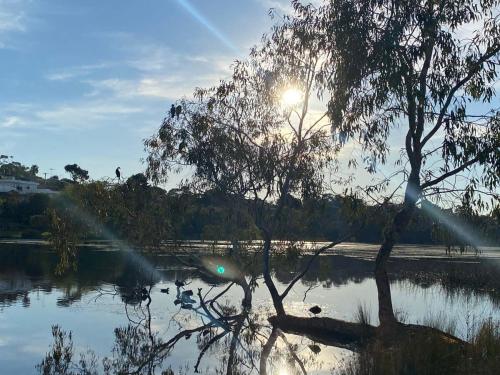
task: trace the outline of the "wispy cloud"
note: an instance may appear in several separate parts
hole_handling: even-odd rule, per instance
[[[169,101],[174,101],[182,97],[191,95],[196,87],[208,87],[229,76],[232,53],[204,55],[177,52],[165,45],[143,40],[131,33],[114,33],[106,35],[98,34],[99,38],[108,38],[116,56],[114,60],[57,69],[46,73],[44,77],[62,90],[70,83],[73,91],[76,88],[82,92],[71,98],[66,98],[64,102],[59,101],[28,106],[17,103],[14,107],[0,109],[0,126],[23,130],[39,128],[55,131],[78,129],[103,128],[110,124],[123,126],[134,131],[139,131],[142,136],[148,135],[161,119]]]
[[[191,95],[195,87],[204,86],[209,86],[222,77],[214,73],[197,76],[195,80],[185,80],[182,76],[177,74],[149,76],[136,79],[120,79],[114,78],[99,80],[90,80],[86,81],[93,89],[88,95],[92,97],[109,94],[116,98],[131,98],[138,97],[161,98],[175,100],[179,98]]]
[[[99,102],[95,103],[89,102],[91,103],[80,103],[63,105],[47,110],[39,110],[34,113],[35,118],[47,124],[58,125],[71,126],[71,124],[80,125],[84,120],[87,124],[91,124],[93,120],[101,120],[118,115],[125,115],[142,112],[141,107],[132,107],[127,105],[109,104]]]
[[[94,71],[112,67],[115,64],[109,63],[99,63],[97,64],[92,64],[69,67],[62,70],[49,73],[45,75],[45,79],[52,81],[64,81],[89,75],[93,73]]]
[[[82,98],[97,98],[102,97],[108,100],[114,99],[119,101],[132,98],[169,99],[173,100],[186,96],[190,96],[196,87],[205,87],[214,85],[221,79],[228,78],[231,73],[230,65],[233,61],[233,54],[215,54],[201,55],[176,52],[167,46],[138,39],[135,35],[128,33],[111,33],[103,36],[113,40],[112,45],[118,45],[117,51],[126,56],[122,59],[94,64],[64,68],[58,71],[53,71],[45,75],[46,80],[63,83],[69,81],[83,84],[82,89],[87,91],[82,94]]]
[[[18,117],[16,116],[8,116],[0,123],[0,127],[8,128],[19,124],[23,121]]]
[[[9,12],[4,10],[0,10],[0,32],[17,31],[22,31],[20,32],[26,31],[26,27],[23,21],[24,15],[23,13],[17,14]]]
[[[24,1],[18,0],[0,0],[0,48],[10,47],[10,37],[12,33],[27,32],[27,24],[25,11],[23,9]]]
[[[140,71],[145,71],[149,72],[154,71],[164,71],[175,66],[179,65],[182,59],[180,55],[171,49],[171,48],[150,43],[149,44],[145,44],[137,42],[131,47],[127,47],[127,52],[133,55],[126,62],[127,65]],[[133,38],[127,38],[133,42],[134,42]]]
[[[234,53],[224,53],[219,52],[210,54],[202,55],[191,52],[180,52],[162,43],[148,41],[142,39],[131,33],[109,33],[105,35],[116,44],[119,51],[127,56],[120,64],[124,65],[143,73],[164,73],[162,74],[174,73],[179,70],[187,71],[192,68],[196,69],[202,67],[206,71],[215,69],[220,70],[223,65],[227,71],[227,68],[234,58]]]
[[[107,101],[99,100],[90,100],[86,101],[77,101],[72,103],[58,104],[51,107],[30,105],[25,107],[20,106],[16,109],[11,109],[6,113],[0,113],[0,128],[12,130],[33,129],[45,129],[49,130],[85,128],[90,128],[102,126],[108,123],[113,123],[131,115],[142,113],[145,109],[141,105],[134,106],[129,103],[120,103],[114,100]]]

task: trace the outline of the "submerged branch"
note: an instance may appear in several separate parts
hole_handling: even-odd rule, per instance
[[[295,277],[290,283],[280,296],[280,299],[283,300],[287,296],[290,291],[301,278],[305,276],[305,275],[309,270],[315,260],[319,256],[325,251],[343,242],[353,234],[348,234],[341,239],[324,246],[316,250],[314,254],[309,260],[307,264],[303,270],[298,274]]]

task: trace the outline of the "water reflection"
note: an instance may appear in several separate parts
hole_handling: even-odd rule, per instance
[[[361,301],[376,309],[376,284],[373,278],[371,261],[341,256],[324,256],[313,267],[289,297],[286,305],[287,317],[276,317],[261,277],[259,260],[252,256],[239,256],[224,264],[224,270],[241,270],[222,278],[216,268],[228,259],[164,256],[150,256],[149,260],[160,273],[159,277],[137,268],[122,252],[89,251],[81,252],[78,271],[63,278],[54,277],[55,255],[38,248],[2,250],[0,265],[0,302],[3,311],[0,315],[0,326],[18,334],[17,342],[46,373],[54,373],[56,366],[66,366],[76,373],[100,373],[179,374],[196,372],[226,374],[329,373],[349,350],[360,350],[377,334],[375,313],[371,325],[357,323],[353,313]],[[438,293],[436,300],[441,300],[445,290],[459,290],[442,282],[441,277],[431,278],[430,274],[440,275],[451,267],[443,262],[419,263],[409,260],[398,260],[391,275],[395,307],[401,305],[401,301],[408,300],[409,319],[415,322],[414,310],[420,302],[424,312],[427,308],[425,299],[429,291]],[[281,291],[307,261],[307,257],[295,258],[281,257],[273,261],[273,275]],[[22,367],[14,357],[20,353],[10,345],[3,345],[0,337],[0,365],[12,372],[28,373],[35,367]],[[8,327],[23,321],[18,309],[25,309],[27,318],[45,323],[22,328]],[[53,349],[41,363],[41,359],[46,354],[50,328],[54,324],[59,325],[54,331]],[[40,330],[35,335],[44,339],[37,349],[25,343],[34,337],[29,328]],[[323,307],[322,317],[314,318],[306,310],[316,302]],[[460,313],[461,296],[449,293],[449,304]],[[478,298],[484,307],[491,293],[485,290]],[[58,349],[73,355],[58,356]],[[67,363],[57,363],[56,358],[66,358]],[[113,344],[109,340],[114,328]],[[70,318],[62,311],[71,311]],[[468,290],[462,286],[461,294]],[[429,288],[424,294],[422,287]]]
[[[60,278],[53,273],[57,260],[56,255],[43,247],[9,246],[3,244],[0,248],[0,308],[21,300],[29,300],[29,292],[34,291],[52,293],[54,289],[63,292],[60,303],[66,306],[81,300],[82,296],[109,284],[123,290],[125,299],[129,289],[138,285],[153,285],[162,280],[166,282],[187,279],[194,279],[213,285],[223,285],[226,281],[217,274],[196,272],[187,265],[191,260],[188,256],[145,255],[148,260],[160,272],[161,276],[153,275],[145,269],[138,268],[125,252],[115,251],[80,251],[78,262],[79,266],[78,270]],[[407,280],[423,288],[433,287],[440,284],[450,296],[461,293],[487,295],[496,305],[500,305],[500,259],[479,259],[463,261],[459,259],[395,259],[390,261],[389,274],[392,281]],[[373,265],[372,260],[347,256],[328,255],[322,256],[320,261],[314,263],[302,280],[302,284],[312,288],[318,287],[329,288],[341,286],[351,283],[361,283],[373,277]],[[297,270],[302,269],[308,261],[308,257],[290,258],[284,256],[272,260],[273,278],[285,286],[293,279]],[[254,256],[240,257],[247,274],[261,274],[259,259]]]

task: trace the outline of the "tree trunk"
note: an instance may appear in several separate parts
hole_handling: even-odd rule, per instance
[[[237,345],[239,342],[239,336],[245,320],[245,315],[243,315],[238,321],[232,333],[232,338],[230,343],[228,361],[226,371],[226,375],[231,375],[234,373],[239,373],[238,371],[234,372],[235,368],[236,353]]]
[[[234,373],[238,373],[238,371],[234,371],[235,369],[235,362],[237,358],[236,353],[237,346],[239,342],[240,338],[239,337],[245,321],[251,309],[252,305],[252,295],[251,290],[244,277],[240,280],[235,282],[242,288],[244,292],[244,296],[242,302],[242,310],[241,315],[236,324],[232,332],[232,338],[230,343],[228,361],[226,371],[226,375],[231,375]]]
[[[379,249],[376,260],[375,273],[378,293],[379,309],[379,318],[381,325],[393,323],[396,321],[394,315],[390,290],[390,286],[387,274],[387,263],[395,243],[400,235],[407,227],[414,213],[416,203],[419,198],[421,191],[419,179],[419,172],[412,172],[406,188],[403,206],[397,213],[390,225],[384,233],[384,239]]]
[[[270,271],[270,255],[271,243],[270,239],[265,239],[264,243],[263,254],[263,274],[265,283],[270,293],[276,312],[278,316],[285,315],[285,311],[283,305],[282,300],[278,291],[272,279]]]
[[[260,375],[267,375],[267,361],[272,349],[273,348],[278,336],[278,328],[273,328],[273,329],[268,340],[264,346],[263,346],[261,355],[260,359],[259,372]]]
[[[379,308],[378,312],[380,324],[385,325],[396,323],[396,319],[393,308],[392,301],[389,279],[385,268],[377,268],[375,271],[375,278],[377,287]]]

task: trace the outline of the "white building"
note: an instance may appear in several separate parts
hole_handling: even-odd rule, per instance
[[[23,180],[19,180],[13,177],[0,177],[0,193],[16,192],[20,194],[31,194],[35,193],[52,194],[57,193],[49,189],[38,189],[39,184],[36,182]]]

